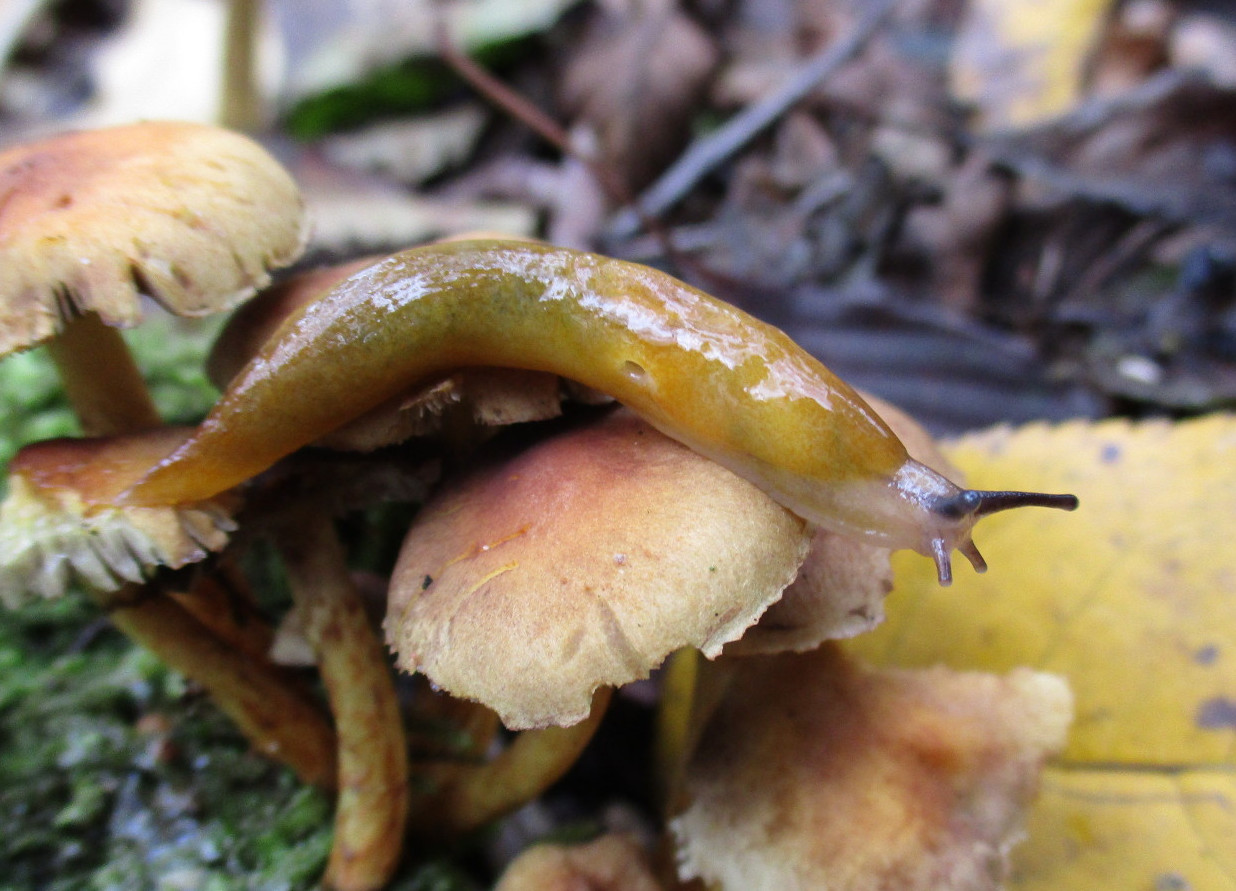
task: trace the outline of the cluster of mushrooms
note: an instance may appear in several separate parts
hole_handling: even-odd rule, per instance
[[[162,424],[116,328],[140,324],[147,299],[187,317],[239,308],[218,340],[207,370],[222,390],[290,316],[372,261],[306,272],[269,287],[271,270],[294,262],[306,243],[306,221],[294,181],[263,149],[238,134],[197,124],[149,123],[53,138],[0,153],[0,355],[43,345],[55,360],[86,437],[30,444],[12,462],[0,518],[0,598],[11,608],[76,587],[90,593],[120,629],[205,689],[261,752],[337,795],[334,842],[323,886],[350,891],[383,888],[398,865],[406,837],[457,837],[533,801],[571,766],[598,727],[613,691],[660,671],[656,758],[665,837],[656,844],[613,833],[581,846],[536,845],[510,864],[498,888],[675,888],[998,888],[1044,759],[1063,744],[1072,704],[1063,680],[1023,669],[1001,677],[941,670],[881,670],[859,664],[834,642],[877,624],[891,579],[887,549],[813,528],[749,482],[674,441],[600,393],[542,371],[478,367],[452,369],[343,425],[245,483],[200,503],[132,507],[116,497],[188,434]],[[417,507],[374,613],[373,578],[355,573],[336,521],[391,503]],[[265,616],[245,575],[243,553],[262,540],[279,553],[293,600],[286,616]],[[918,460],[944,467],[929,437],[893,407],[871,401]],[[411,715],[449,723],[466,745],[437,752],[409,731]]]

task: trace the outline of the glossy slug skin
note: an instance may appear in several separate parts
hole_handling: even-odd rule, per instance
[[[473,240],[405,250],[366,269],[288,319],[232,383],[196,433],[126,494],[130,504],[167,504],[201,500],[243,482],[285,456],[435,373],[464,366],[506,366],[554,372],[614,396],[665,433],[757,484],[790,510],[828,529],[934,555],[968,546],[973,516],[955,510],[963,490],[909,458],[897,437],[854,391],[779,331],[665,274],[644,266],[534,243]]]

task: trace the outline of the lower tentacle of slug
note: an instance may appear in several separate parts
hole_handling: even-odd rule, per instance
[[[950,577],[948,552],[957,547],[978,566],[983,561],[969,540],[969,529],[982,512],[1025,504],[1063,505],[1053,496],[997,499],[994,493],[969,493],[909,458],[899,439],[860,396],[781,332],[661,272],[631,263],[535,243],[485,240],[434,245],[404,251],[357,273],[286,320],[262,350],[237,376],[193,437],[155,467],[123,496],[129,504],[160,505],[194,502],[239,485],[279,459],[437,373],[467,366],[500,366],[551,372],[615,397],[664,433],[751,481],[789,509],[820,526],[897,548],[912,548],[935,558],[942,583]]]

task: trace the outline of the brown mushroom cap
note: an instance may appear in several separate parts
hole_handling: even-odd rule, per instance
[[[802,522],[749,483],[650,428],[628,412],[618,411],[595,423],[546,440],[512,459],[472,474],[428,503],[406,538],[392,580],[386,629],[402,670],[420,671],[451,694],[484,702],[513,729],[576,723],[587,715],[594,689],[644,678],[672,651],[690,645],[712,656],[751,625],[792,579],[805,556],[808,534]]]
[[[609,834],[584,844],[537,844],[524,851],[510,864],[493,891],[660,891],[661,886],[654,878],[647,856],[636,841],[625,835]]]
[[[236,133],[195,123],[151,122],[58,136],[0,152],[0,355],[30,347],[55,335],[71,315],[95,312],[110,326],[133,326],[141,319],[139,294],[148,294],[178,315],[197,316],[233,307],[269,281],[267,269],[291,262],[301,252],[306,237],[303,209],[297,186],[286,171],[256,143]]]
[[[871,630],[884,620],[883,600],[892,588],[891,550],[817,528],[813,532],[808,556],[794,582],[746,634],[726,647],[726,655],[750,655],[814,649],[824,641],[848,638]]]
[[[237,505],[227,495],[189,506],[145,508],[89,506],[113,498],[192,431],[186,428],[160,428],[146,432],[111,438],[50,440],[25,447],[10,464],[9,491],[0,508],[0,600],[13,609],[32,595],[47,597],[61,596],[74,576],[102,592],[120,587],[125,582],[140,582],[159,566],[176,568],[204,559],[209,552],[221,549],[236,526],[231,517]]]
[[[1002,677],[937,668],[921,670],[874,670],[848,660],[834,644],[814,652],[742,660],[725,699],[708,724],[684,778],[687,808],[670,824],[679,842],[680,875],[725,891],[756,888],[834,888],[912,891],[989,891],[999,887],[1009,849],[1018,838],[1023,812],[1035,792],[1044,758],[1063,745],[1071,715],[1071,697],[1064,679],[1020,668]]]

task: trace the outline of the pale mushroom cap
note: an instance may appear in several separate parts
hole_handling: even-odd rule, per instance
[[[160,428],[118,438],[50,440],[25,447],[11,463],[7,497],[0,505],[0,602],[13,609],[34,597],[60,597],[71,583],[80,581],[101,591],[114,590],[126,582],[141,582],[159,567],[180,568],[224,547],[236,525],[232,516],[238,504],[226,495],[205,502],[174,507],[94,507],[118,493],[191,431],[185,428]]]
[[[671,824],[679,843],[680,875],[726,891],[756,888],[928,891],[993,891],[1000,886],[1009,849],[1018,840],[1023,813],[1033,795],[1045,757],[1063,746],[1073,704],[1064,679],[1022,668],[1003,676],[945,670],[873,670],[850,661],[833,645],[810,653],[743,660],[725,699],[709,723],[684,778],[687,807]]]
[[[0,355],[33,346],[60,331],[67,314],[95,311],[108,325],[133,326],[141,320],[140,294],[148,294],[178,315],[198,316],[231,308],[269,281],[268,270],[291,262],[301,253],[306,237],[303,208],[297,186],[281,165],[251,139],[227,130],[189,123],[152,122],[59,136],[0,152]]]
[[[883,600],[892,588],[891,550],[816,528],[812,536],[809,553],[795,581],[744,636],[726,647],[726,655],[750,655],[814,649],[825,641],[852,637],[870,630],[884,620]]]
[[[646,855],[637,842],[625,835],[612,834],[603,836],[585,844],[537,844],[524,851],[510,864],[493,891],[660,891],[661,885],[655,880]]]
[[[431,681],[454,695],[477,700],[497,711],[510,728],[572,724],[587,716],[593,690],[646,677],[672,650],[691,645],[714,657],[725,643],[740,636],[781,593],[805,557],[808,535],[802,522],[749,483],[650,428],[622,410],[597,423],[551,438],[510,460],[473,474],[428,504],[408,534],[393,576],[385,629],[403,670],[424,672]]]

